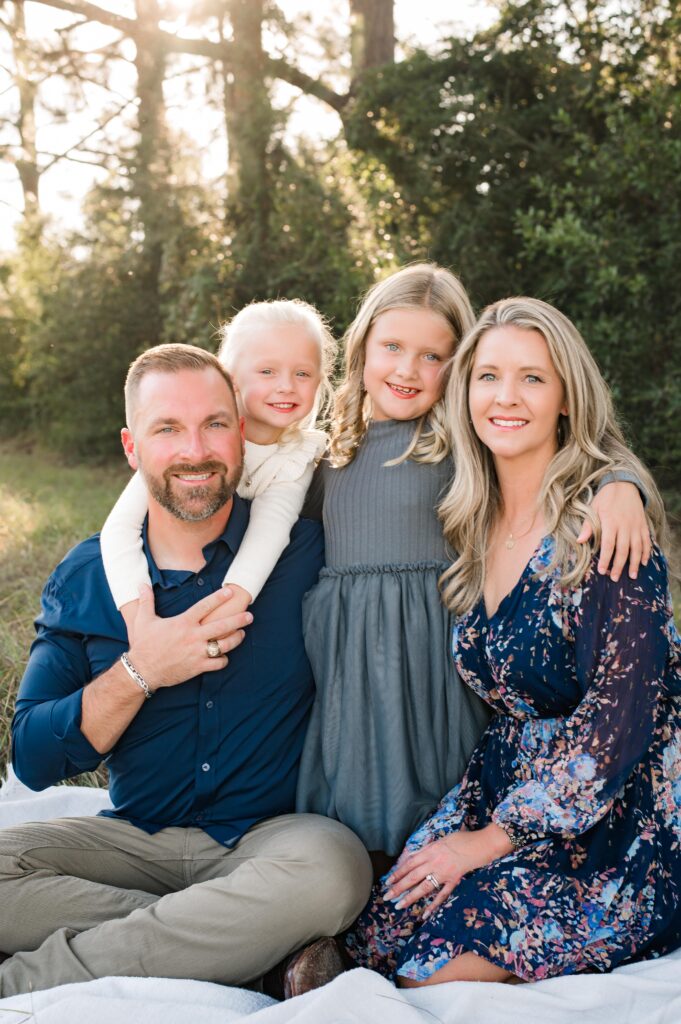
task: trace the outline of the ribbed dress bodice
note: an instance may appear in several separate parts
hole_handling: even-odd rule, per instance
[[[407,460],[395,466],[385,466],[386,462],[400,456],[408,447],[414,432],[414,421],[372,422],[354,460],[345,467],[333,469],[326,460],[320,465],[313,486],[319,500],[323,489],[323,516],[327,566],[406,564],[448,561],[442,530],[435,508],[446,490],[454,471],[449,457],[434,465]]]

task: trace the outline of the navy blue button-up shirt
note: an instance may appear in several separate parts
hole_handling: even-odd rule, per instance
[[[142,707],[114,748],[104,758],[109,770],[111,799],[115,810],[103,813],[123,818],[151,833],[169,826],[199,826],[221,844],[232,846],[255,821],[293,811],[299,759],[313,696],[313,682],[302,639],[301,604],[304,593],[314,584],[323,561],[323,540],[320,525],[302,519],[294,527],[289,544],[251,610],[254,618],[241,645],[230,653],[228,667],[158,691]],[[125,624],[113,603],[103,570],[98,535],[75,547],[53,573],[43,592],[41,613],[36,622],[37,635],[19,692],[13,724],[13,764],[18,777],[32,789],[42,789],[62,779],[95,768],[102,758],[80,731],[82,687],[109,668],[128,646]],[[198,573],[157,569],[144,538],[158,615],[174,617],[220,586],[248,525],[249,504],[236,496],[225,532],[203,550],[206,564]]]

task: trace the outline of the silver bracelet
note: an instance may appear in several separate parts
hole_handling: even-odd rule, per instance
[[[135,668],[130,661],[126,652],[124,652],[121,656],[120,660],[126,670],[131,678],[144,692],[145,699],[149,699],[153,696],[153,692],[149,687],[146,681],[142,676]]]

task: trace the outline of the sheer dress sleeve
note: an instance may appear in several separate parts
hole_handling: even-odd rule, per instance
[[[656,551],[634,581],[625,574],[617,584],[591,567],[580,588],[567,595],[566,642],[574,643],[576,679],[583,698],[570,716],[550,720],[549,734],[540,745],[532,739],[533,719],[524,724],[521,746],[533,754],[527,758],[526,779],[510,790],[496,808],[492,819],[509,833],[515,846],[554,834],[571,838],[588,830],[606,814],[619,790],[649,749],[665,694],[665,669],[670,656],[669,627],[671,609],[664,558]]]

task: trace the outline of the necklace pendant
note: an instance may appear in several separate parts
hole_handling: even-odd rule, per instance
[[[515,539],[510,535],[505,542],[505,547],[510,550],[514,548],[515,544]]]

